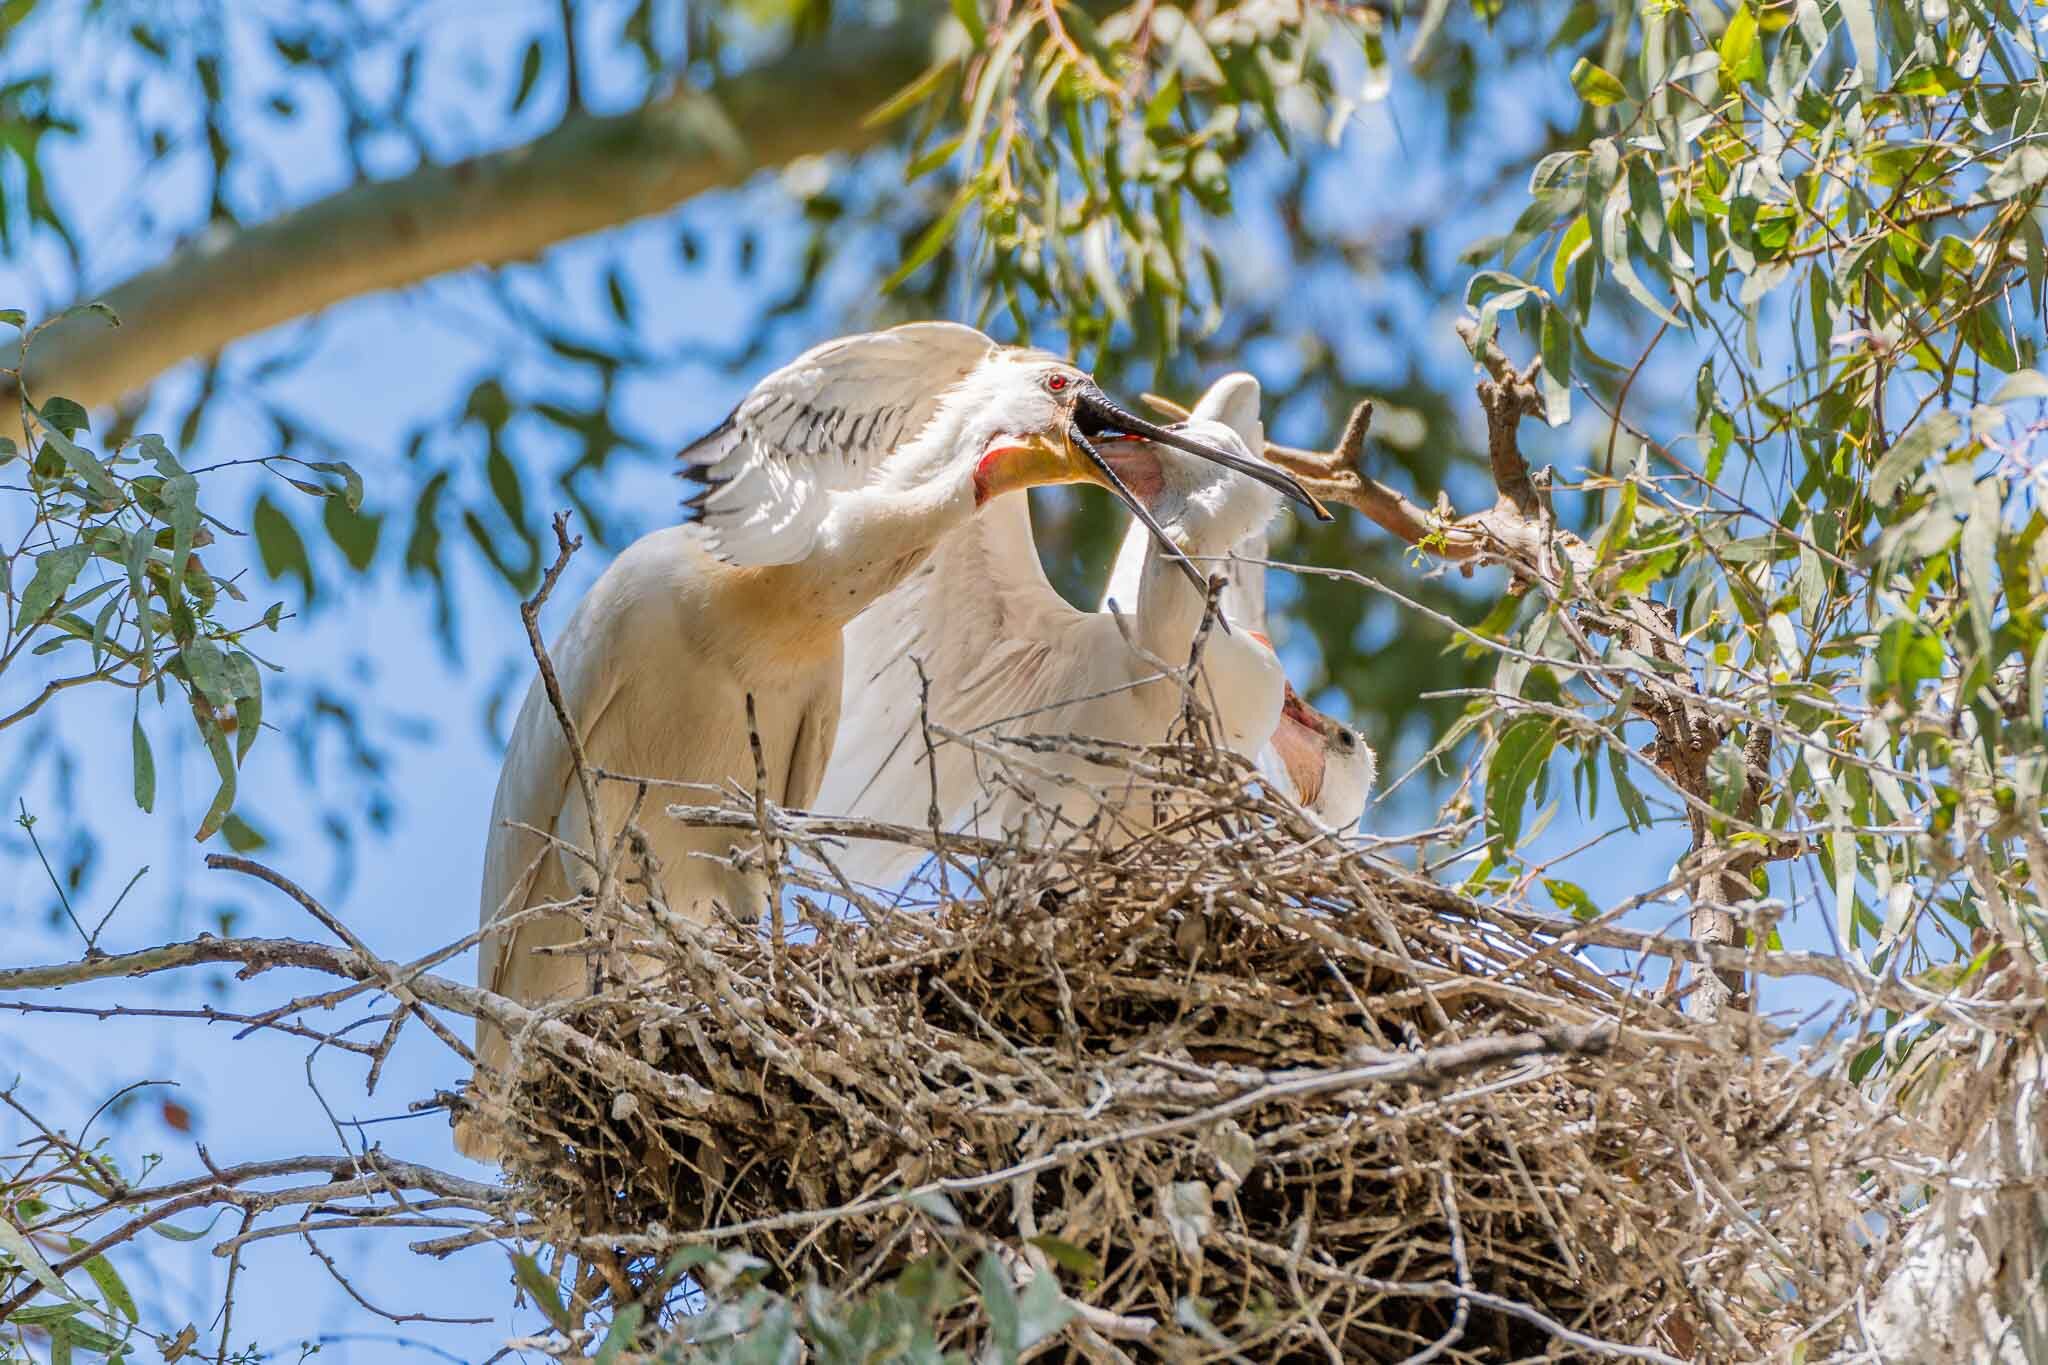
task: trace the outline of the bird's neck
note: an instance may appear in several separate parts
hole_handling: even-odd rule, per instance
[[[920,565],[941,537],[973,516],[975,501],[970,470],[941,468],[925,479],[884,477],[864,487],[834,495],[834,505],[825,522],[820,548],[806,564],[819,572],[825,611],[845,623],[891,590]]]
[[[1135,629],[1138,642],[1169,664],[1185,665],[1206,609],[1206,596],[1195,588],[1177,562],[1157,553],[1147,556],[1139,583]]]

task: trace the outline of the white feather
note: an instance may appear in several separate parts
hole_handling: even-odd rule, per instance
[[[953,323],[925,322],[844,338],[818,346],[761,380],[720,426],[680,452],[679,460],[707,485],[691,502],[714,552],[730,563],[753,566],[797,563],[809,556],[831,503],[830,492],[864,487],[888,454],[920,433],[938,409],[941,395],[988,357],[995,344],[978,330]]]
[[[941,828],[998,834],[1029,824],[1028,802],[1003,788],[987,786],[974,749],[936,733],[943,729],[984,742],[1028,734],[1096,736],[1140,743],[1162,741],[1181,710],[1179,689],[1129,646],[1111,615],[1077,610],[1060,597],[1043,574],[1024,498],[999,499],[943,541],[919,571],[849,625],[841,731],[819,794],[819,808],[919,827],[936,812]],[[1206,645],[1205,674],[1229,743],[1249,755],[1277,720],[1282,687],[1276,658],[1242,632],[1216,633]],[[1065,820],[1083,824],[1112,799],[1101,787],[1105,774],[1076,758],[1034,755],[1043,780],[1035,795]],[[853,880],[880,887],[896,883],[925,856],[916,847],[856,840],[834,863]],[[1273,494],[1247,479],[1211,476],[1198,498],[1229,486],[1224,517],[1204,516],[1216,530],[1271,515]],[[1205,438],[1222,444],[1242,441],[1242,425],[1216,425],[1219,414],[1244,417],[1242,386],[1235,375],[1199,408]],[[1135,574],[1118,603],[1127,617],[1138,609],[1140,582]],[[1231,529],[1222,544],[1187,546],[1192,554],[1218,554],[1239,532]],[[1257,437],[1257,387],[1249,376],[1251,429]],[[1187,642],[1180,641],[1167,663],[1185,662]],[[928,711],[923,705],[919,668],[930,686]]]

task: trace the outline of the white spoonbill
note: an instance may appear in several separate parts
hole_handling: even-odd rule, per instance
[[[1220,556],[1264,526],[1278,506],[1261,466],[1257,384],[1246,376],[1212,387],[1180,432],[1241,456],[1222,469],[1152,441],[1122,441],[1101,449],[1165,534],[1169,550],[1142,563],[1137,591],[1121,604],[1136,652],[1110,615],[1073,608],[1047,581],[1033,540],[1027,499],[1005,499],[946,537],[922,567],[848,627],[842,730],[819,793],[818,809],[917,825],[936,804],[943,827],[1059,836],[1101,814],[1136,823],[1145,816],[1104,788],[1121,778],[1077,756],[1051,752],[1022,756],[1044,776],[1033,796],[1054,815],[1055,829],[1014,790],[984,784],[971,747],[939,740],[928,763],[920,706],[920,665],[930,685],[929,718],[936,726],[974,736],[1071,735],[1142,744],[1163,741],[1181,712],[1182,693],[1153,660],[1184,668],[1206,607],[1205,594],[1176,572],[1177,555]],[[1204,644],[1202,689],[1226,745],[1249,757],[1265,747],[1280,721],[1287,685],[1272,649],[1248,632],[1215,630]],[[835,862],[851,880],[892,885],[925,856],[913,846],[855,839]]]
[[[1147,423],[1111,403],[1085,373],[1047,353],[998,347],[974,328],[929,322],[841,339],[813,349],[760,382],[719,427],[680,454],[707,487],[694,501],[698,522],[654,531],[622,552],[577,606],[550,655],[589,765],[615,773],[702,784],[756,784],[746,705],[753,697],[770,801],[794,807],[812,803],[839,725],[843,626],[918,567],[938,539],[982,510],[1023,501],[1001,495],[1034,485],[1087,480],[1123,490],[1091,441],[1143,434],[1194,456],[1243,465],[1314,506],[1293,480],[1237,449],[1217,450]],[[567,743],[538,678],[515,720],[491,815],[480,902],[481,923],[566,900],[593,877],[568,852],[623,827],[635,798],[634,784],[607,780],[597,786],[598,819],[590,820]],[[579,941],[583,930],[573,916],[539,914],[483,939],[478,976],[483,987],[528,1004],[571,997],[586,990],[587,966],[577,954],[535,952]],[[718,863],[732,837],[651,817],[642,822],[669,910],[702,919],[713,897],[744,916],[764,907],[765,886]],[[479,1066],[502,1073],[510,1045],[496,1030],[479,1027]],[[458,1123],[457,1146],[474,1157],[495,1155],[480,1123]]]
[[[1289,682],[1285,687],[1279,722],[1254,761],[1267,777],[1282,786],[1303,809],[1325,828],[1341,831],[1353,828],[1364,813],[1376,776],[1376,755],[1357,732],[1304,701]],[[1263,525],[1234,547],[1220,606],[1230,623],[1266,642],[1265,565],[1269,542]],[[1146,530],[1134,520],[1122,543],[1100,609],[1137,600],[1146,565],[1156,557]],[[1258,387],[1250,375],[1236,374],[1218,381],[1217,387],[1250,385],[1249,399],[1256,411]],[[1247,433],[1247,445],[1259,448]]]

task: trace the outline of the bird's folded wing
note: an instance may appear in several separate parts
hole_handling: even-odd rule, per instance
[[[486,846],[480,902],[480,925],[487,927],[501,914],[515,914],[532,902],[535,885],[547,881],[547,869],[563,855],[527,827],[575,842],[584,836],[578,820],[575,828],[562,827],[565,806],[581,809],[580,795],[570,801],[575,778],[572,755],[540,678],[535,677],[515,719],[494,800]],[[587,638],[592,621],[604,617],[587,597],[551,652],[566,708],[586,746],[615,690],[616,663],[600,641]],[[507,936],[495,933],[483,939],[478,980],[488,990],[502,988]]]
[[[951,323],[919,323],[834,340],[814,348],[758,383],[720,426],[679,453],[684,473],[705,485],[689,502],[719,556],[738,565],[797,563],[810,553],[833,491],[861,487],[888,453],[920,432],[932,416],[944,391],[974,369],[988,354],[994,343],[975,329]]]
[[[934,734],[928,755],[922,674],[929,686],[930,723],[961,734],[987,730],[1068,696],[1075,629],[1091,618],[1070,606],[1047,581],[1032,537],[1028,498],[1017,493],[995,499],[963,527],[946,536],[917,572],[847,626],[843,702],[838,736],[818,799],[818,810],[922,826],[935,804],[943,826],[955,826],[982,794],[977,759],[969,748]],[[861,882],[887,886],[912,869],[925,855],[913,846],[860,841],[838,860],[841,871]]]

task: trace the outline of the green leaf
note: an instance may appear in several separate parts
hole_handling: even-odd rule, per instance
[[[1932,455],[1948,446],[1961,434],[1961,420],[1952,412],[1940,410],[1929,414],[1917,425],[1901,437],[1880,457],[1872,471],[1870,481],[1870,496],[1876,504],[1888,503],[1895,494]]]
[[[223,818],[220,833],[235,853],[247,853],[266,847],[270,842],[265,834],[250,824],[238,814],[230,813]]]
[[[1661,250],[1665,238],[1666,224],[1662,192],[1655,169],[1646,155],[1628,158],[1626,180],[1634,225],[1646,248],[1653,253]]]
[[[536,39],[529,42],[523,55],[519,80],[511,106],[512,112],[516,113],[523,108],[530,97],[541,71],[543,54],[541,43]]]
[[[189,682],[216,708],[224,709],[233,705],[234,693],[226,659],[218,645],[210,640],[200,639],[192,642],[183,648],[178,656]]]
[[[1622,82],[1611,73],[1582,56],[1571,70],[1570,79],[1574,88],[1585,102],[1595,107],[1608,107],[1627,98],[1627,92]]]
[[[1760,83],[1764,77],[1763,55],[1755,16],[1745,3],[1737,7],[1731,16],[1718,45],[1722,80],[1731,86],[1746,82]]]
[[[616,1314],[594,1359],[593,1365],[612,1365],[622,1351],[632,1343],[644,1316],[644,1308],[638,1304],[628,1304]]]
[[[1095,1276],[1100,1270],[1099,1260],[1083,1248],[1049,1235],[1041,1235],[1028,1239],[1029,1244],[1044,1253],[1050,1261],[1064,1269],[1083,1276]]]
[[[2016,198],[2048,179],[2048,147],[2030,142],[2021,145],[1991,174],[1985,185],[1985,194],[1989,199],[2000,200]]]
[[[1005,1360],[1014,1360],[1022,1349],[1018,1302],[1005,1269],[993,1252],[984,1252],[977,1265],[976,1278],[981,1294],[983,1308],[989,1320],[991,1343]]]
[[[238,767],[252,747],[260,730],[262,713],[262,682],[260,672],[248,654],[236,650],[227,657],[227,676],[235,701],[237,725],[236,738],[236,759]]]
[[[2037,369],[2019,370],[2008,376],[1992,396],[1991,403],[1999,405],[2048,398],[2048,375]]]
[[[1624,482],[1614,513],[1604,531],[1598,546],[1597,563],[1601,565],[1608,563],[1628,539],[1633,527],[1639,497],[1636,483],[1631,479]]]
[[[1590,245],[1591,229],[1589,217],[1582,213],[1569,225],[1559,243],[1553,261],[1552,274],[1553,294],[1562,299],[1567,293],[1567,273],[1570,267]]]
[[[1524,801],[1537,776],[1542,772],[1555,744],[1554,722],[1547,717],[1525,716],[1510,724],[1500,738],[1489,761],[1486,795],[1486,823],[1488,832],[1497,840],[1496,856],[1505,857],[1513,852],[1521,833]]]
[[[183,573],[197,534],[199,522],[197,479],[183,471],[166,448],[158,459],[158,469],[166,475],[161,494],[168,508],[168,522],[173,532],[171,566],[174,577]]]
[[[111,1357],[122,1349],[120,1338],[75,1320],[66,1322],[62,1329],[72,1347],[100,1356]]]
[[[1544,878],[1543,885],[1558,908],[1569,913],[1574,919],[1582,922],[1596,919],[1600,912],[1597,905],[1585,891],[1574,883],[1558,879]]]
[[[350,567],[360,573],[368,569],[374,560],[380,540],[384,517],[351,511],[342,499],[332,498],[322,504],[321,519],[330,539],[342,552]]]
[[[927,101],[939,87],[944,78],[957,64],[956,59],[947,58],[933,64],[864,117],[861,126],[868,129],[880,128],[896,121]],[[915,176],[906,175],[906,180],[915,179]]]
[[[1993,606],[1999,591],[1999,581],[1995,567],[1996,549],[2001,526],[2000,482],[1996,478],[1984,480],[1977,485],[1960,540],[1964,584],[1983,639],[1991,639],[1993,632]]]
[[[1062,1330],[1076,1316],[1073,1306],[1061,1293],[1056,1277],[1049,1275],[1038,1275],[1026,1288],[1017,1303],[1017,1325],[1018,1347],[1020,1354]]]
[[[131,597],[136,612],[141,640],[141,654],[144,667],[155,670],[154,633],[149,606],[149,594],[145,570],[154,538],[146,528],[135,530],[129,537],[125,559]],[[162,686],[160,679],[158,685],[160,698]]]
[[[109,472],[97,457],[78,446],[63,433],[48,424],[46,417],[44,439],[46,445],[54,447],[63,461],[93,492],[102,502],[117,503],[120,499],[119,489]]]
[[[511,1257],[516,1281],[555,1328],[565,1333],[573,1330],[574,1324],[562,1302],[556,1281],[542,1270],[533,1256],[515,1252]]]
[[[952,1201],[941,1191],[917,1191],[907,1197],[910,1204],[941,1223],[953,1227],[962,1227],[962,1218]]]
[[[96,1255],[85,1261],[83,1268],[111,1307],[118,1311],[132,1323],[138,1322],[138,1311],[132,1295],[104,1255]]]
[[[21,309],[0,309],[0,324],[12,326],[18,329],[23,328],[26,323],[26,315]]]
[[[220,785],[195,835],[195,841],[204,842],[217,832],[232,808],[236,794],[236,767],[225,734],[211,718],[200,718],[199,728],[220,779]]]
[[[1654,296],[1637,274],[1629,255],[1628,236],[1629,193],[1626,181],[1614,184],[1602,209],[1600,239],[1601,256],[1616,280],[1642,307],[1672,326],[1683,327],[1684,323]]]
[[[75,437],[78,432],[90,430],[88,413],[81,405],[70,399],[62,397],[53,397],[42,403],[40,411],[45,424],[57,430],[67,437]]]
[[[1877,36],[1876,20],[1871,0],[1837,0],[1838,9],[1857,58],[1861,87],[1867,93],[1874,92],[1881,52]]]
[[[1540,345],[1543,364],[1538,374],[1545,405],[1544,421],[1552,427],[1561,426],[1570,419],[1570,383],[1572,371],[1572,333],[1570,323],[1554,303],[1547,301],[1543,304],[1540,328]],[[1582,216],[1576,223],[1585,222]]]
[[[252,514],[252,526],[265,572],[275,581],[290,573],[300,579],[306,597],[309,601],[315,596],[315,584],[310,560],[304,543],[292,520],[265,496],[259,497]]]
[[[0,1215],[0,1252],[4,1252],[20,1267],[25,1267],[29,1273],[44,1289],[67,1305],[76,1305],[116,1327],[120,1324],[104,1311],[83,1301],[55,1272],[33,1242],[4,1215]],[[25,1308],[16,1311],[12,1320],[23,1321],[23,1315],[33,1310]]]
[[[133,788],[135,803],[146,813],[152,813],[155,798],[156,776],[152,750],[146,732],[140,723],[139,714],[132,718]]]
[[[308,462],[305,467],[315,471],[337,475],[344,481],[339,489],[329,486],[321,491],[328,497],[340,496],[351,512],[359,511],[364,497],[364,484],[359,474],[349,463],[341,461]]]
[[[9,1322],[33,1326],[44,1326],[68,1320],[83,1312],[87,1306],[83,1301],[56,1304],[36,1305],[22,1308],[10,1316]]]
[[[974,196],[970,186],[963,186],[956,194],[945,212],[926,231],[903,262],[882,284],[879,293],[890,293],[912,274],[935,257],[950,240],[955,226]]]
[[[1875,660],[1877,676],[1882,684],[1895,690],[1903,704],[1910,705],[1919,685],[1940,678],[1944,662],[1944,653],[1940,640],[1925,624],[1912,617],[1896,617],[1881,629]]]
[[[1613,747],[1606,746],[1613,785],[1631,830],[1648,828],[1652,823],[1652,817],[1645,800],[1630,778],[1626,761],[1621,750]]]
[[[149,1225],[149,1230],[157,1235],[166,1239],[182,1243],[196,1242],[208,1236],[214,1227],[227,1210],[221,1209],[216,1212],[213,1219],[203,1228],[192,1230],[181,1228],[166,1222],[156,1222]]]
[[[24,631],[37,624],[56,607],[89,558],[89,547],[82,543],[38,554],[34,573],[21,595],[15,624],[17,631]]]

